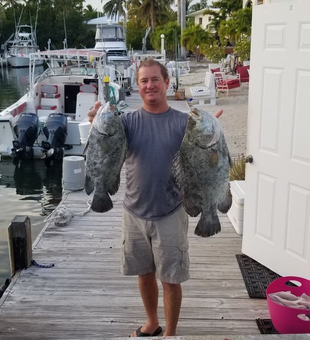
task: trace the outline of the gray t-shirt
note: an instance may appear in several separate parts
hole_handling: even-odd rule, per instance
[[[182,202],[182,198],[181,191],[176,182],[172,174],[172,162],[181,145],[186,129],[189,115],[171,108],[168,111],[161,114],[152,114],[142,109],[122,115],[122,120],[124,124],[128,142],[128,149],[125,163],[126,169],[126,180],[127,186],[124,201],[124,207],[131,213],[141,218],[148,220],[156,220],[168,215],[174,211]]]

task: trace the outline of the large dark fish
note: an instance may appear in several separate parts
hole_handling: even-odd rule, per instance
[[[195,234],[202,237],[208,237],[218,233],[221,229],[220,223],[217,213],[217,209],[223,213],[227,212],[231,206],[232,200],[229,183],[229,171],[231,164],[228,148],[222,131],[218,121],[212,114],[193,108],[190,113],[188,124],[185,135],[182,142],[180,150],[175,159],[173,165],[175,177],[183,190],[183,204],[186,211],[190,216],[195,217],[202,213],[195,230]]]
[[[113,208],[113,204],[109,195],[113,195],[118,191],[120,182],[120,173],[125,159],[127,147],[127,141],[123,125],[116,109],[113,109],[109,103],[99,109],[94,119],[91,127],[85,152],[86,158],[85,181],[85,190],[88,196],[94,191],[94,194],[91,206],[92,210],[96,212],[107,212]]]

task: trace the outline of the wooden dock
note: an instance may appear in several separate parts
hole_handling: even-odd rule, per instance
[[[42,265],[54,264],[53,268],[43,268],[32,266],[16,274],[0,301],[0,339],[93,339],[126,338],[145,321],[145,315],[137,284],[137,277],[125,277],[120,274],[120,250],[122,210],[122,202],[125,190],[125,175],[122,171],[121,186],[117,194],[113,197],[114,207],[109,213],[99,214],[91,211],[86,213],[89,198],[84,191],[72,192],[65,195],[61,203],[75,215],[68,225],[60,227],[49,221],[33,244],[33,260]],[[190,218],[189,238],[190,246],[190,271],[191,279],[183,284],[183,301],[178,329],[179,339],[195,339],[222,340],[225,336],[231,340],[252,339],[262,339],[255,322],[255,318],[269,318],[267,299],[249,299],[235,255],[241,253],[242,237],[237,234],[226,215],[220,215],[222,232],[215,236],[205,239],[195,236],[194,232],[198,219]],[[128,111],[136,109],[142,103],[134,93],[128,100]],[[159,314],[161,327],[165,327],[161,284],[160,289]],[[185,112],[189,109],[186,101],[180,101],[171,105]],[[291,337],[281,336],[281,339],[310,339],[309,337]],[[263,339],[278,339],[277,334]]]
[[[122,209],[122,203],[125,187],[125,177],[123,171],[120,191],[113,197],[114,207],[109,213],[99,214],[91,211],[82,216],[76,216],[86,211],[89,198],[84,191],[71,192],[64,196],[62,204],[76,215],[67,226],[60,227],[54,225],[53,221],[49,222],[33,244],[33,258],[37,263],[45,265],[55,263],[53,268],[41,268],[34,266],[20,272],[16,275],[0,301],[0,339],[103,339],[128,336],[131,332],[144,322],[144,312],[138,289],[137,277],[125,277],[120,274],[120,248]],[[221,214],[222,232],[208,239],[199,238],[193,234],[198,218],[190,218],[189,239],[190,243],[191,279],[183,284],[183,302],[177,334],[184,336],[201,335],[235,335],[260,334],[254,318],[269,318],[266,299],[249,299],[235,256],[241,252],[242,237],[237,234],[226,216]],[[165,327],[162,298],[159,301],[159,312],[161,325]]]

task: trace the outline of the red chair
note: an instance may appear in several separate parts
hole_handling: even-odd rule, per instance
[[[240,76],[240,82],[243,83],[248,83],[249,81],[249,76],[248,69],[250,68],[249,64],[248,66],[237,66],[236,69],[237,74],[241,75]]]
[[[215,84],[217,92],[217,93],[222,92],[226,92],[226,96],[228,95],[229,91],[230,90],[236,88],[240,88],[240,82],[239,75],[238,75],[234,78],[229,78],[222,72],[215,72],[214,74]]]

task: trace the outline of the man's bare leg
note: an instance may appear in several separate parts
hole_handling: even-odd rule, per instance
[[[179,317],[182,299],[182,289],[180,284],[173,284],[162,282],[164,295],[164,309],[165,313],[166,325],[165,331],[163,335],[166,336],[176,336],[176,330]]]
[[[158,287],[156,277],[154,272],[147,274],[143,275],[139,275],[139,282],[140,294],[142,298],[144,306],[146,313],[147,319],[146,323],[141,327],[141,332],[153,334],[159,326],[157,311],[158,303]],[[130,337],[135,337],[137,332],[133,332]]]

